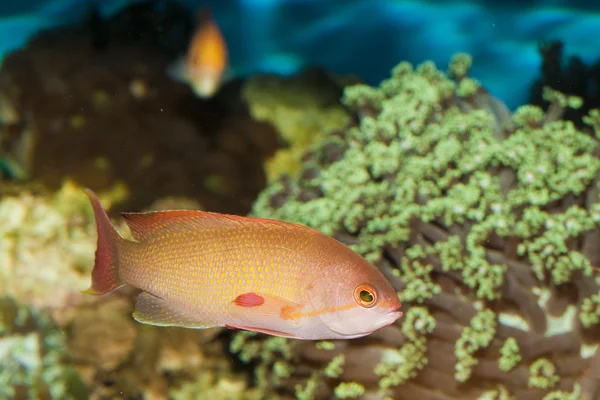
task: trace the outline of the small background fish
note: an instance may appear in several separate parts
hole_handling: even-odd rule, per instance
[[[209,8],[205,7],[199,14],[199,23],[191,39],[186,55],[169,67],[168,74],[174,79],[189,84],[195,94],[202,98],[209,98],[218,90],[225,75],[228,65],[228,52],[226,42]]]

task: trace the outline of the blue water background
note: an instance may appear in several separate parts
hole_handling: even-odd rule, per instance
[[[233,72],[242,75],[264,72],[292,74],[304,66],[318,64],[335,73],[357,75],[371,84],[377,84],[389,74],[389,70],[402,59],[415,63],[431,59],[441,68],[445,68],[452,54],[459,51],[471,53],[474,58],[473,76],[481,80],[489,90],[513,108],[527,101],[528,89],[539,74],[540,57],[537,50],[540,41],[560,40],[565,43],[566,56],[578,55],[588,64],[600,59],[600,1],[445,1],[353,0],[217,0],[210,1],[179,0],[191,9],[209,4],[228,41]],[[22,0],[18,2],[3,0],[0,5],[0,56],[21,46],[40,29],[83,21],[95,4],[103,15],[110,16],[127,4],[136,3],[130,0]]]

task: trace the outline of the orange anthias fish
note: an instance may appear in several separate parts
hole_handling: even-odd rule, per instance
[[[175,79],[181,81],[190,85],[196,95],[202,98],[207,98],[212,96],[218,89],[225,74],[228,64],[228,54],[226,42],[221,32],[208,7],[201,12],[201,20],[194,33],[188,48],[186,56],[182,58],[169,68],[169,74]]]
[[[133,315],[137,321],[153,325],[197,328],[224,327],[254,331],[282,337],[311,340],[356,338],[367,335],[394,322],[402,316],[401,305],[396,291],[378,269],[340,242],[313,229],[300,225],[274,220],[227,215],[200,211],[169,211],[122,214],[136,241],[129,241],[119,235],[93,192],[87,190],[94,210],[98,234],[96,257],[91,287],[85,292],[98,295],[108,293],[126,284],[141,289]]]

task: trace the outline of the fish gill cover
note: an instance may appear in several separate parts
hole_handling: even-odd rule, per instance
[[[340,342],[303,342],[258,336],[245,332],[237,333],[230,347],[243,361],[254,365],[259,385],[280,394],[294,394],[301,399],[336,397],[340,398],[435,399],[591,399],[598,395],[600,374],[600,277],[593,265],[600,264],[600,203],[598,195],[600,111],[594,110],[584,119],[588,126],[583,132],[559,116],[568,107],[579,107],[582,101],[548,89],[545,96],[553,103],[547,114],[535,106],[523,106],[510,115],[474,80],[467,75],[472,59],[461,53],[451,60],[448,76],[427,61],[416,68],[401,62],[378,88],[360,84],[346,88],[343,101],[358,117],[346,129],[328,134],[306,154],[299,178],[284,177],[269,185],[258,198],[252,214],[306,224],[343,241],[375,263],[387,275],[398,290],[406,311],[404,319],[366,339]]]

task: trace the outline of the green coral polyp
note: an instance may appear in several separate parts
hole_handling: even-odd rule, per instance
[[[500,350],[501,356],[499,360],[499,366],[501,370],[507,372],[512,370],[521,361],[521,357],[519,353],[519,347],[517,342],[513,337],[508,337]]]
[[[430,314],[427,308],[415,306],[410,308],[406,314],[406,320],[402,327],[402,331],[407,341],[399,350],[396,350],[396,356],[393,361],[379,363],[375,368],[375,373],[380,377],[379,386],[384,389],[400,385],[410,379],[416,376],[420,370],[424,368],[427,363],[427,358],[425,353],[427,345],[427,336],[432,333],[436,325],[435,319]]]
[[[600,323],[600,290],[599,292],[584,300],[582,304],[581,309],[579,314],[579,318],[582,324],[585,328],[589,328]]]
[[[572,392],[560,391],[553,391],[547,394],[542,400],[589,400],[582,397],[582,392],[580,384],[575,384]]]
[[[507,388],[502,385],[498,385],[498,387],[494,389],[485,392],[478,397],[477,400],[515,400],[515,397],[511,395]]]
[[[556,368],[552,362],[547,359],[543,358],[537,360],[531,364],[530,369],[530,376],[528,382],[529,387],[533,387],[543,389],[552,389],[556,384],[559,380],[559,378],[556,374]]]
[[[295,392],[297,400],[314,400],[314,395],[317,390],[319,385],[318,373],[313,373],[304,386],[297,384],[295,386]]]
[[[410,379],[416,377],[419,371],[423,369],[427,362],[425,351],[426,347],[424,341],[409,342],[403,345],[397,352],[398,359],[395,363],[387,362],[378,363],[374,371],[380,377],[379,386],[384,389],[400,385]]]
[[[576,96],[569,96],[564,94],[549,87],[543,87],[543,99],[549,102],[558,104],[561,108],[567,108],[578,109],[583,105],[583,101],[580,97]]]
[[[470,97],[475,95],[481,88],[480,82],[474,79],[470,78],[465,78],[460,81],[456,92],[459,97]]]
[[[408,278],[406,286],[400,294],[400,300],[404,302],[412,302],[421,303],[427,299],[429,299],[440,292],[439,286],[431,281],[430,274],[432,267],[429,265],[424,265],[417,261],[410,261],[404,258],[402,265],[403,277]]]
[[[325,350],[334,350],[335,348],[335,343],[331,341],[320,341],[315,343],[315,347],[318,349]]]
[[[359,383],[353,382],[342,382],[334,389],[334,393],[336,398],[343,399],[350,399],[357,398],[361,396],[365,393],[365,387]]]
[[[456,53],[451,59],[449,66],[449,71],[452,76],[457,79],[461,79],[467,76],[467,74],[470,69],[472,65],[472,58],[469,54],[463,53]]]
[[[533,268],[539,279],[543,279],[545,272],[549,270],[554,283],[559,284],[568,282],[572,273],[576,271],[583,271],[585,275],[590,276],[592,272],[592,267],[588,259],[576,250],[569,250],[566,244],[568,240],[594,228],[595,224],[589,213],[585,210],[577,206],[571,206],[562,214],[551,215],[536,208],[525,209],[525,217],[530,222],[529,226],[521,225],[515,232],[521,232],[524,240],[518,247],[518,253],[522,255],[527,254],[532,263]],[[542,229],[543,233],[534,235]]]
[[[344,354],[340,354],[333,358],[325,369],[324,372],[327,377],[334,378],[338,378],[342,374],[346,358]]]
[[[430,314],[427,308],[415,306],[409,309],[406,314],[402,329],[404,335],[409,341],[416,342],[421,341],[425,335],[432,333],[436,325],[436,321]]]
[[[463,328],[461,335],[456,343],[455,350],[455,355],[457,359],[457,363],[455,369],[455,379],[460,382],[464,382],[471,376],[472,368],[478,363],[477,359],[474,355],[477,351],[488,346],[492,340],[495,334],[497,322],[494,312],[490,310],[485,310],[480,312],[474,317],[471,320],[470,326]]]

